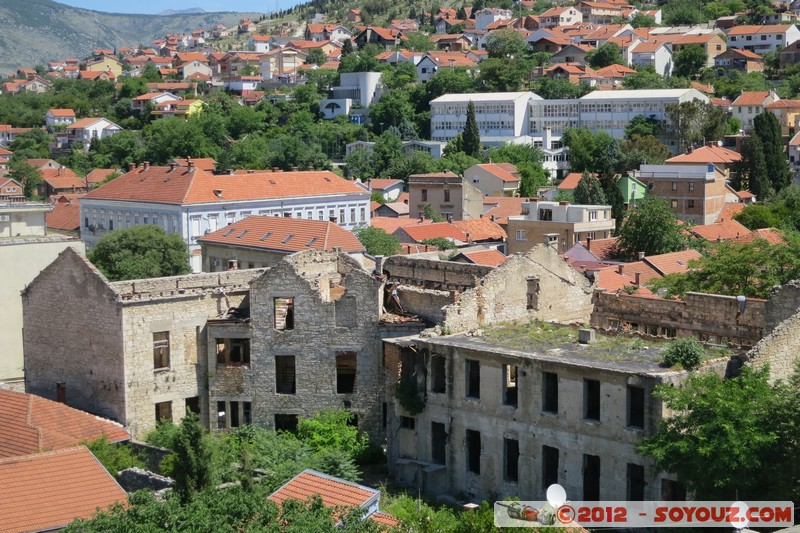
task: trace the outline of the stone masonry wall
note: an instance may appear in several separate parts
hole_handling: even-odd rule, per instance
[[[794,372],[800,359],[800,312],[777,325],[768,336],[759,341],[756,345],[747,355],[749,363],[757,367],[769,364],[771,380],[788,379]]]
[[[383,272],[389,280],[402,284],[437,290],[457,290],[462,291],[475,286],[476,280],[483,277],[493,270],[493,267],[409,257],[407,256],[396,255],[386,258],[383,264]]]
[[[752,346],[763,337],[765,313],[765,301],[760,299],[746,299],[744,312],[739,313],[739,304],[735,297],[696,293],[687,293],[682,301],[657,298],[646,298],[629,295],[597,291],[594,296],[595,309],[590,323],[596,328],[610,330],[629,329],[634,323],[640,332],[649,334],[652,327],[660,336],[665,328],[674,330],[677,337],[697,337],[702,341],[739,346]]]
[[[508,261],[479,280],[475,287],[462,293],[458,301],[445,308],[444,325],[452,332],[465,331],[486,325],[525,319],[532,319],[567,323],[576,322],[583,323],[588,322],[592,309],[592,282],[560,259],[557,253],[547,246],[541,245],[524,254],[513,255]],[[530,279],[538,279],[532,290]],[[533,303],[529,296],[534,296]]]
[[[774,287],[772,294],[766,304],[765,317],[764,334],[769,335],[782,322],[800,312],[800,280],[795,280],[783,285]]]
[[[398,296],[402,305],[406,312],[417,316],[436,324],[442,324],[444,316],[443,308],[455,302],[455,295],[448,291],[443,291],[428,289],[424,289],[412,286],[404,285],[398,287]]]
[[[124,423],[127,419],[125,400],[125,371],[123,362],[122,311],[116,304],[116,296],[103,276],[76,252],[69,248],[64,251],[30,283],[23,293],[23,339],[25,358],[26,391],[56,401],[56,383],[64,383],[67,405]]]

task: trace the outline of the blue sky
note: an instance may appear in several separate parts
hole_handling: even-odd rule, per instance
[[[207,11],[268,12],[275,9],[276,0],[138,0],[134,2],[110,2],[106,0],[55,0],[61,3],[76,7],[80,7],[99,11],[112,12],[139,13],[153,14],[168,9],[176,9],[201,8]],[[298,0],[278,0],[279,7],[283,8],[298,3]]]

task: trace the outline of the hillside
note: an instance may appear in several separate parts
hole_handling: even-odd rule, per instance
[[[0,34],[0,72],[7,72],[22,66],[31,67],[54,59],[81,58],[87,55],[94,49],[145,44],[168,33],[189,31],[219,23],[230,25],[237,23],[243,16],[257,18],[261,14],[228,12],[220,13],[182,13],[168,16],[106,13],[72,7],[49,0],[1,0],[0,5],[0,27],[4,28]]]

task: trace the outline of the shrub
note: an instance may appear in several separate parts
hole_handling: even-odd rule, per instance
[[[689,370],[697,368],[705,354],[705,347],[694,338],[686,338],[673,341],[666,347],[663,353],[663,361],[666,366],[671,367],[680,364],[684,369]]]

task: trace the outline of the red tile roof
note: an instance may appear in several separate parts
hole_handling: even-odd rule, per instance
[[[780,230],[773,228],[763,228],[761,229],[754,230],[740,237],[733,239],[733,242],[740,243],[750,243],[759,238],[767,240],[771,245],[781,245],[785,244],[783,234]]]
[[[80,227],[80,214],[79,203],[77,200],[78,195],[60,195],[53,204],[53,210],[45,214],[47,228],[65,231],[77,231]]]
[[[88,193],[87,198],[140,201],[156,203],[177,204],[212,203],[231,201],[359,193],[368,194],[354,182],[346,180],[329,171],[313,171],[279,172],[260,171],[249,174],[220,175],[216,176],[196,167],[192,170],[184,167],[150,167],[146,170],[141,166]]]
[[[710,146],[706,145],[695,149],[688,153],[678,155],[666,160],[666,163],[682,163],[687,164],[710,163],[718,165],[727,164],[732,164],[741,161],[741,154],[732,150],[718,146]]]
[[[462,256],[471,263],[479,265],[496,267],[501,265],[507,261],[508,257],[495,249],[489,249],[485,250],[481,250],[461,253],[458,256]]]
[[[597,70],[596,73],[599,76],[605,78],[619,78],[636,72],[636,70],[627,67],[622,65],[617,64],[613,64]]]
[[[170,161],[181,167],[188,167],[190,160],[194,165],[194,166],[200,169],[208,172],[212,172],[215,170],[217,162],[214,158],[187,158],[175,159]]]
[[[493,240],[498,240],[507,238],[506,232],[496,222],[492,222],[490,218],[484,217],[485,218],[455,221],[452,224],[462,231],[468,237],[466,242],[474,241]]]
[[[81,119],[67,126],[67,130],[74,129],[83,129],[91,126],[103,120],[108,120],[101,117],[97,117],[95,118],[87,118]]]
[[[600,261],[615,260],[619,255],[616,247],[618,240],[617,236],[612,238],[600,239],[594,239],[590,241],[582,241],[581,243]]]
[[[767,33],[785,33],[793,26],[790,24],[785,24],[783,25],[742,25],[731,28],[727,35],[729,36],[734,35],[736,36],[741,35],[749,35]]]
[[[55,117],[61,117],[68,118],[76,116],[74,110],[70,109],[50,109],[49,112]]]
[[[402,183],[402,180],[394,179],[380,179],[376,178],[368,181],[370,187],[374,190],[384,190],[387,188],[397,185],[398,183]]]
[[[319,495],[325,505],[329,507],[336,506],[364,507],[374,498],[379,497],[379,492],[375,490],[331,476],[307,469],[296,476],[269,496],[269,500],[279,505],[287,499],[293,499],[303,502],[315,495]]]
[[[88,173],[86,177],[87,182],[91,185],[97,184],[102,182],[106,180],[109,175],[119,172],[119,169],[103,169],[97,168]]]
[[[740,203],[735,203],[731,202],[729,203],[725,203],[716,221],[717,222],[722,222],[728,220],[732,220],[734,215],[741,212],[744,209],[745,205]]]
[[[77,446],[79,442],[95,440],[106,434],[111,442],[130,440],[130,434],[119,424],[47,399],[35,395],[4,390],[0,390],[0,457],[8,457],[33,453],[43,450],[59,449]]]
[[[467,238],[463,231],[454,225],[446,222],[433,223],[420,225],[409,225],[399,228],[395,233],[400,232],[404,232],[414,241],[418,243],[422,241],[438,238],[447,238],[462,242],[467,242]]]
[[[635,287],[636,280],[634,271],[627,272],[623,270],[623,274],[619,274],[618,267],[608,267],[597,271],[595,278],[597,284],[597,288],[612,292],[620,291],[628,287]],[[652,295],[653,293],[641,285],[645,283],[648,278],[640,273],[639,281],[640,285],[633,294],[643,294]]]
[[[580,182],[582,177],[582,173],[578,172],[572,172],[567,175],[557,187],[557,189],[562,190],[574,190]]]
[[[378,511],[369,516],[370,519],[376,522],[380,525],[392,528],[396,527],[400,525],[400,521],[394,517],[385,513]]]
[[[52,169],[48,168],[39,170],[42,179],[54,189],[75,189],[86,188],[86,181],[81,178],[70,169],[66,168],[62,168]]]
[[[397,229],[405,226],[425,224],[430,224],[433,222],[427,219],[421,222],[417,219],[390,217],[371,217],[370,221],[370,225],[384,230],[385,231],[390,234],[394,233]]]
[[[702,258],[702,256],[697,250],[688,250],[646,257],[642,260],[658,271],[660,275],[664,276],[673,273],[682,273],[688,271],[688,261]]]
[[[218,244],[255,249],[291,253],[311,249],[331,251],[336,247],[340,247],[343,252],[360,252],[366,250],[353,233],[332,222],[281,217],[251,216],[201,238],[197,241],[206,244]]]
[[[128,500],[125,492],[85,446],[76,448],[33,455],[28,455],[0,460],[0,525],[0,531],[9,532],[59,529],[68,525],[77,518],[90,518],[98,508],[104,509],[115,503],[125,504]]]
[[[520,178],[512,173],[519,172],[512,164],[513,170],[509,170],[508,166],[502,166],[499,164],[494,164],[491,163],[487,164],[477,164],[478,167],[489,172],[505,182],[519,182]]]
[[[749,91],[747,92],[742,92],[739,97],[734,100],[731,105],[753,106],[757,105],[761,106],[770,95],[769,91]]]
[[[707,225],[702,225],[694,226],[690,232],[698,237],[711,241],[729,240],[744,236],[750,233],[750,230],[735,220],[730,220]]]

